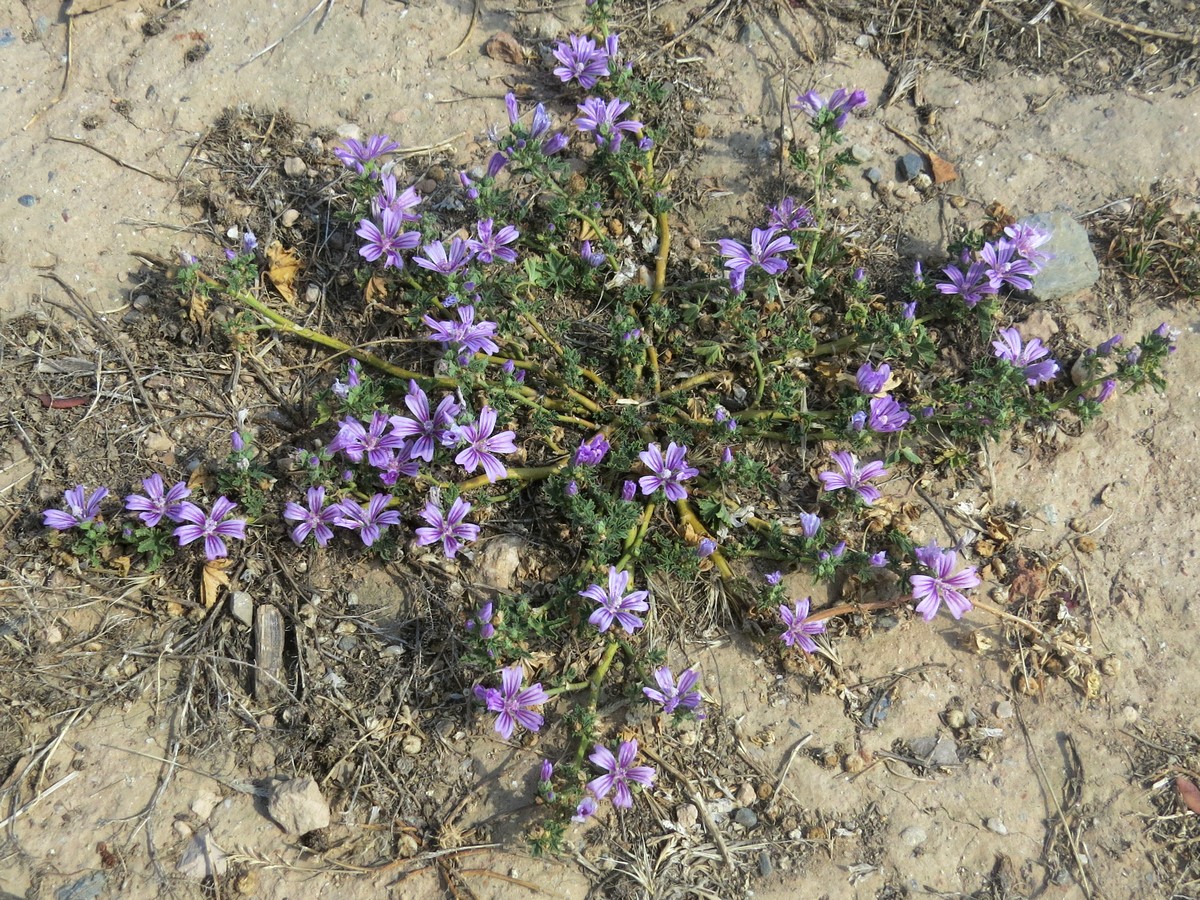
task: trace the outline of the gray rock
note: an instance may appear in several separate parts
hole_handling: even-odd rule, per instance
[[[990,831],[1000,835],[1008,835],[1008,830],[1001,818],[997,817],[991,817],[986,820],[985,825]]]
[[[249,593],[242,591],[235,591],[230,595],[229,610],[232,617],[240,623],[248,627],[253,624],[254,604]]]
[[[906,846],[914,848],[919,846],[927,840],[927,834],[924,829],[917,826],[910,826],[902,831],[899,835],[900,842]]]
[[[1056,211],[1035,214],[1021,219],[1021,223],[1029,224],[1050,232],[1051,238],[1038,249],[1055,256],[1044,263],[1038,275],[1032,278],[1032,297],[1042,301],[1059,299],[1090,288],[1099,278],[1099,266],[1085,230],[1070,214]]]
[[[273,785],[268,798],[268,811],[270,816],[286,833],[298,835],[329,826],[331,818],[330,809],[315,780],[309,777],[301,777]]]
[[[761,27],[752,20],[745,23],[742,27],[739,33],[738,38],[741,43],[748,45],[760,42],[764,39],[764,33]]]
[[[177,871],[186,877],[198,881],[202,881],[225,874],[228,864],[225,852],[213,841],[207,827],[192,836],[185,848],[176,867]]]
[[[882,174],[881,170],[875,167],[870,167],[863,172],[865,180],[874,185],[878,184],[882,179]]]
[[[758,819],[757,814],[751,809],[747,807],[739,807],[734,815],[734,819],[735,823],[746,828],[752,828],[757,825]]]
[[[1000,701],[996,704],[995,711],[997,718],[1002,719],[1010,719],[1016,714],[1012,703],[1006,700]]]
[[[524,539],[516,535],[502,535],[486,543],[478,557],[477,562],[479,577],[484,584],[499,590],[508,590],[513,587],[517,572],[521,564],[522,556],[528,553],[528,544]]]
[[[925,164],[923,159],[919,154],[910,152],[901,157],[897,162],[897,170],[898,178],[903,181],[909,181],[925,171]]]
[[[296,177],[304,175],[307,171],[307,167],[303,160],[298,157],[287,157],[284,161],[284,171],[287,176],[292,177]]]
[[[759,852],[758,859],[758,866],[760,877],[767,878],[773,873],[773,865],[769,854],[765,850]]]
[[[58,889],[55,893],[56,900],[97,900],[104,892],[107,885],[107,878],[105,872],[94,872]]]
[[[19,196],[18,203],[25,207],[33,207],[37,202],[37,197],[30,194]]]
[[[910,747],[915,758],[932,766],[940,766],[955,765],[959,762],[956,742],[946,734],[939,737],[928,737],[916,739],[910,742]]]
[[[864,163],[870,161],[873,157],[873,151],[866,145],[856,144],[851,147],[851,154],[854,160],[859,163]]]

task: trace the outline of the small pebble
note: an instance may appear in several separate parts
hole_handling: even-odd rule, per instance
[[[283,214],[281,218],[281,222],[284,227],[292,227],[300,217],[300,213],[294,209],[288,209]]]
[[[37,202],[37,198],[31,194],[26,194],[18,198],[18,203],[25,207],[33,207]]]
[[[773,871],[773,865],[769,854],[765,850],[759,852],[758,861],[758,867],[760,876],[764,878],[769,877]]]
[[[882,173],[877,167],[870,167],[863,173],[866,180],[873,185],[879,184],[882,179]]]
[[[287,157],[284,162],[284,170],[286,175],[290,177],[298,177],[303,175],[307,172],[307,168],[303,160],[298,157]]]
[[[1130,705],[1126,705],[1121,710],[1121,719],[1127,724],[1131,724],[1137,721],[1140,715],[1139,711],[1134,707]]]
[[[339,137],[346,140],[361,140],[362,136],[362,132],[360,126],[356,124],[348,123],[340,126],[335,130]]]
[[[917,175],[913,180],[912,183],[915,188],[922,191],[928,189],[932,184],[932,178],[927,174],[923,172]]]
[[[924,843],[927,839],[927,834],[924,829],[916,826],[912,826],[903,830],[899,836],[900,841],[906,846],[915,848]]]
[[[870,161],[873,157],[873,151],[867,146],[859,144],[854,144],[851,149],[851,154],[854,160],[859,163],[864,163]]]
[[[1127,215],[1131,212],[1132,208],[1130,201],[1124,199],[1115,202],[1109,206],[1114,215]]]
[[[748,783],[744,783],[738,790],[736,797],[737,802],[744,807],[752,806],[758,799],[756,790],[752,784]]]
[[[229,610],[232,617],[240,623],[248,627],[252,626],[254,611],[254,603],[249,593],[242,591],[235,591],[230,595]]]
[[[676,823],[681,827],[685,829],[689,829],[698,823],[698,810],[695,805],[690,803],[679,806],[675,812]]]
[[[746,828],[752,828],[757,824],[758,820],[757,814],[753,810],[746,807],[741,807],[736,812],[734,816],[735,823]]]
[[[1015,713],[1014,708],[1011,702],[1005,700],[997,703],[995,709],[996,717],[1000,719],[1009,719],[1013,717]]]
[[[991,817],[986,820],[985,824],[988,829],[993,832],[1000,835],[1008,835],[1008,830],[1000,817]]]
[[[915,153],[907,153],[898,160],[897,165],[897,171],[899,179],[908,182],[924,171],[925,167],[924,161],[921,156]]]

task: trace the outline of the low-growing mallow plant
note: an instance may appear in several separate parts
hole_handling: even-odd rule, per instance
[[[827,210],[851,156],[840,145],[868,97],[860,90],[801,94],[792,108],[806,120],[810,138],[791,154],[795,189],[761,212],[759,227],[715,240],[708,262],[672,257],[672,200],[658,165],[665,140],[654,119],[664,89],[623,60],[602,0],[589,7],[592,35],[571,35],[554,49],[558,75],[578,115],[562,116],[506,98],[507,128],[490,132],[495,147],[484,168],[464,173],[434,210],[389,161],[398,146],[384,134],[339,146],[350,204],[334,211],[358,239],[356,283],[400,313],[394,328],[415,349],[389,360],[297,323],[273,307],[258,285],[256,243],[250,235],[213,270],[191,258],[177,271],[183,290],[217,296],[346,358],[342,375],[316,403],[328,443],[297,449],[287,461],[262,459],[240,426],[212,498],[150,472],[120,510],[105,511],[107,488],[72,487],[44,524],[74,536],[76,552],[95,563],[110,544],[141,552],[149,569],[194,544],[210,562],[238,552],[236,543],[254,534],[322,552],[347,541],[388,560],[408,550],[460,563],[491,530],[478,511],[525,498],[576,552],[576,566],[546,589],[551,599],[534,613],[528,595],[502,596],[467,614],[462,658],[481,709],[505,742],[565,721],[536,784],[549,815],[532,840],[539,849],[559,847],[567,828],[605,806],[627,807],[656,781],[637,740],[616,732],[597,712],[601,695],[624,696],[674,721],[704,718],[698,669],[647,644],[644,625],[655,614],[666,629],[687,627],[655,604],[651,576],[752,582],[749,615],[778,636],[778,653],[814,654],[831,617],[867,606],[816,607],[812,599],[785,596],[779,571],[756,575],[756,566],[809,571],[822,580],[893,572],[894,594],[869,608],[911,607],[927,621],[942,608],[958,619],[979,603],[977,569],[960,561],[968,547],[916,546],[903,516],[866,516],[885,499],[888,482],[933,464],[963,465],[979,442],[1032,420],[1094,419],[1119,385],[1163,387],[1161,368],[1176,336],[1166,325],[1127,345],[1120,335],[1082,353],[1068,374],[1049,348],[1010,322],[1012,292],[1027,290],[1045,263],[1047,234],[1019,221],[964,235],[936,276],[917,264],[897,290],[878,292]],[[524,663],[538,645],[568,632],[577,654],[556,672],[530,672]],[[288,497],[276,502],[270,469],[292,472]],[[768,446],[789,452],[787,473],[763,460]],[[951,342],[969,357],[957,370],[941,350]]]

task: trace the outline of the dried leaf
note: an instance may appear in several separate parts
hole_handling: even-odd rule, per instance
[[[112,559],[108,563],[123,577],[127,577],[131,569],[131,557],[127,555],[122,555]]]
[[[522,65],[525,61],[525,54],[522,47],[512,34],[504,31],[499,31],[489,38],[485,45],[485,52],[488,57],[515,65]]]
[[[387,298],[387,286],[385,281],[379,274],[375,274],[370,278],[365,287],[364,292],[364,298],[367,306],[383,300]]]
[[[1200,814],[1200,789],[1189,779],[1181,775],[1175,779],[1175,785],[1180,797],[1189,810],[1196,814]]]
[[[280,242],[274,241],[266,248],[265,255],[268,265],[268,277],[280,295],[289,303],[294,303],[297,298],[295,285],[301,266],[301,261],[295,250],[284,248]]]
[[[207,561],[202,569],[200,589],[202,605],[206,609],[211,609],[215,603],[221,587],[227,587],[231,584],[227,570],[230,564],[230,560],[226,558]]]
[[[208,299],[202,294],[198,293],[194,293],[189,297],[188,308],[188,317],[190,321],[199,324],[205,319],[208,309]]]
[[[956,167],[948,161],[934,153],[929,153],[930,168],[932,175],[933,184],[941,184],[951,182],[958,179],[959,176]]]

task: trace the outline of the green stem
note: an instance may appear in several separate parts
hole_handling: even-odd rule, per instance
[[[638,522],[631,528],[626,538],[624,551],[616,565],[617,570],[624,569],[632,558],[637,552],[648,530],[651,518],[656,507],[656,502],[649,502],[643,509],[641,517]]]

